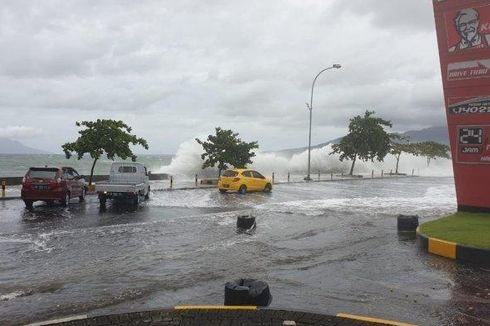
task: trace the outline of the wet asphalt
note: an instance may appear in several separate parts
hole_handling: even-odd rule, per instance
[[[240,277],[255,278],[268,282],[274,297],[271,308],[283,308],[333,314],[345,312],[426,325],[490,324],[490,270],[419,252],[413,237],[398,235],[396,228],[396,214],[418,214],[422,223],[456,210],[453,179],[420,177],[395,179],[277,185],[271,194],[253,193],[242,196],[237,194],[221,194],[215,189],[153,192],[150,200],[141,204],[135,209],[129,206],[110,204],[102,211],[95,197],[89,197],[84,204],[73,199],[68,208],[39,205],[29,212],[19,200],[0,202],[0,324],[17,324],[82,313],[93,315],[169,307],[179,304],[222,304],[224,283]],[[257,218],[257,228],[253,234],[238,234],[235,227],[236,215],[250,212]]]

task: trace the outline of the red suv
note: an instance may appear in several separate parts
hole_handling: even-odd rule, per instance
[[[21,197],[28,209],[32,209],[34,201],[44,201],[50,204],[56,201],[60,201],[63,206],[67,206],[71,198],[78,197],[80,201],[83,201],[86,193],[86,188],[84,176],[79,175],[72,167],[31,167],[23,179],[21,193]]]

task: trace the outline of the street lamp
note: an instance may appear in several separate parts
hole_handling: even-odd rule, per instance
[[[342,65],[338,64],[333,64],[333,65],[322,70],[317,74],[313,81],[311,90],[311,94],[310,103],[306,104],[309,110],[309,134],[308,155],[308,164],[307,175],[305,178],[306,182],[311,180],[310,174],[311,160],[311,134],[312,120],[313,98],[313,94],[315,83],[318,77],[325,71],[332,69],[340,69]]]

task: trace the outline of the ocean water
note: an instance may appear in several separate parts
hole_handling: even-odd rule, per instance
[[[175,179],[193,181],[196,174],[200,177],[217,177],[217,169],[213,168],[201,169],[203,162],[201,156],[203,149],[193,138],[180,145],[175,155],[140,155],[137,160],[145,164],[149,170],[155,173],[164,173],[173,175]],[[89,157],[79,160],[72,158],[68,160],[62,155],[14,155],[0,154],[0,177],[13,176],[23,176],[29,167],[49,165],[62,166],[72,166],[81,174],[89,175],[92,161]],[[286,181],[288,173],[301,181],[306,173],[308,152],[305,151],[291,155],[273,152],[256,152],[249,167],[256,169],[265,175],[270,176],[274,173],[277,181]],[[446,159],[432,160],[429,165],[424,157],[416,157],[409,155],[402,155],[399,165],[399,172],[421,176],[428,176],[449,177],[453,175],[451,161]],[[329,155],[332,151],[330,144],[320,148],[313,149],[311,153],[311,175],[315,178],[319,172],[325,176],[331,173],[348,173],[350,166],[350,161],[341,162],[338,155]],[[382,172],[387,173],[395,171],[396,161],[393,155],[387,155],[383,162],[356,162],[354,173],[369,176],[373,171],[378,177]],[[103,158],[96,163],[95,174],[107,174],[112,161],[107,158]]]
[[[23,176],[30,167],[35,166],[42,166],[46,165],[55,166],[69,166],[74,167],[80,174],[89,175],[93,160],[89,158],[85,158],[78,160],[74,157],[67,159],[64,155],[54,154],[19,155],[5,154],[0,154],[0,177],[12,177]],[[170,163],[172,159],[172,155],[139,155],[136,161],[143,163],[147,166],[148,170],[153,172]],[[97,163],[95,167],[95,174],[108,174],[110,166],[113,161],[109,160],[106,158],[102,158]]]

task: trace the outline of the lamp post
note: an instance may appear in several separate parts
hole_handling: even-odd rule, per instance
[[[311,91],[311,95],[310,102],[307,106],[309,110],[309,133],[308,154],[308,162],[307,175],[305,178],[306,182],[311,180],[310,174],[311,162],[311,135],[312,121],[313,99],[313,94],[315,83],[318,77],[325,71],[332,69],[340,69],[342,65],[338,64],[333,64],[333,65],[322,70],[317,74],[313,81]]]

